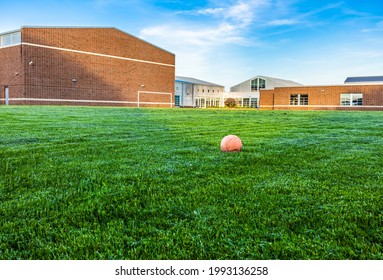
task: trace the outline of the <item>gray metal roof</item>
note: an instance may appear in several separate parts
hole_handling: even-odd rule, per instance
[[[15,29],[17,30],[12,30],[4,32],[0,32],[0,36],[5,35],[12,33],[18,32],[21,30],[19,29]]]
[[[220,85],[205,81],[193,78],[180,76],[176,76],[175,79],[178,82],[183,82],[192,84],[203,85],[210,86],[223,87],[225,86]]]
[[[363,76],[361,77],[347,77],[347,80],[346,78],[345,83],[368,83],[379,82],[383,82],[383,76]]]
[[[275,82],[280,84],[284,86],[299,86],[303,84],[301,84],[291,80],[287,80],[278,78],[271,77],[259,75],[254,78],[262,78],[268,80],[273,80]]]
[[[302,84],[289,80],[282,79],[265,76],[261,75],[258,75],[241,83],[233,86],[230,89],[231,92],[237,92],[246,91],[250,90],[250,82],[255,79],[260,78],[266,80],[267,80],[267,84],[272,84],[272,87],[267,86],[266,89],[271,89],[277,87],[287,87],[302,86]]]

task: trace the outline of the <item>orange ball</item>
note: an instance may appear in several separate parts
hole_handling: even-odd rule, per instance
[[[220,147],[222,152],[240,152],[242,148],[242,142],[240,138],[238,136],[234,135],[227,135],[222,139]]]

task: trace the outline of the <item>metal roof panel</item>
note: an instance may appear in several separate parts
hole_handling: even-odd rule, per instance
[[[360,77],[347,77],[347,80],[346,78],[345,83],[355,83],[362,82],[360,83],[367,82],[383,82],[383,76],[362,76]]]
[[[210,86],[225,87],[221,85],[220,85],[205,81],[193,78],[180,76],[177,76],[175,77],[176,81],[189,83],[193,84],[204,85]]]

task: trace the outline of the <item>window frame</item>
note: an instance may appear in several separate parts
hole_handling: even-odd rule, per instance
[[[250,101],[250,108],[258,108],[258,98],[251,98]]]
[[[266,87],[266,80],[264,79],[259,78],[258,81],[258,90],[263,89],[267,88]]]
[[[345,107],[358,107],[363,106],[363,93],[358,93],[354,92],[356,93],[342,93],[340,96],[340,106]]]
[[[256,78],[251,80],[250,81],[250,91],[252,92],[256,92],[261,90],[259,89],[265,89],[266,87],[266,80],[261,78]]]
[[[248,108],[250,108],[250,98],[243,98],[243,107]]]
[[[299,95],[297,94],[290,94],[290,104],[288,105],[293,106],[298,106],[299,104]]]
[[[308,106],[309,104],[309,95],[306,93],[302,94],[290,94],[290,106]]]
[[[308,101],[308,94],[300,94],[299,97],[299,105],[302,106],[307,106],[309,102]]]
[[[250,83],[250,88],[251,92],[255,92],[258,91],[258,78],[251,80]]]

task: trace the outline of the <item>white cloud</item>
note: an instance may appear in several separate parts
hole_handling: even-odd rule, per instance
[[[244,28],[250,25],[257,16],[256,12],[259,8],[267,6],[270,4],[270,0],[250,0],[246,1],[242,0],[243,1],[238,1],[234,4],[222,7],[215,8],[211,8],[203,9],[196,11],[196,14],[203,15],[207,15],[219,17],[234,24],[240,28]]]
[[[231,69],[227,57],[230,52],[226,49],[235,46],[247,46],[256,44],[257,38],[253,36],[249,38],[247,33],[252,25],[257,19],[261,10],[269,5],[270,0],[237,0],[229,4],[225,1],[215,1],[216,5],[205,8],[192,11],[180,11],[174,14],[171,23],[146,27],[140,31],[139,37],[152,42],[176,54],[177,75],[191,76],[209,79],[210,75],[216,75],[214,69],[218,69],[222,73],[226,68],[226,72]],[[218,56],[224,58],[219,60],[212,58]],[[218,83],[221,81],[213,79],[213,81]]]
[[[267,23],[267,25],[274,26],[284,26],[295,25],[300,23],[300,21],[292,19],[282,19],[278,20],[273,20]]]
[[[223,8],[210,8],[206,9],[199,10],[195,13],[202,15],[222,15],[225,11],[225,9]]]
[[[239,23],[239,27],[243,28],[248,26],[253,20],[255,16],[254,9],[255,8],[260,4],[258,3],[245,3],[241,2],[229,8],[225,16],[226,19],[232,20],[237,23]]]
[[[219,7],[214,7],[192,11],[182,11],[178,14],[186,14],[196,16],[208,16],[209,18],[205,21],[205,25],[191,23],[179,22],[171,24],[148,27],[141,30],[140,37],[152,40],[153,38],[162,39],[166,41],[170,40],[175,44],[179,45],[183,44],[187,46],[193,45],[199,47],[216,45],[221,46],[224,44],[245,44],[247,39],[243,36],[242,32],[246,30],[257,16],[255,11],[262,6],[268,5],[269,0],[239,0],[233,4]]]
[[[190,76],[230,86],[249,76],[259,74],[289,78],[306,84],[317,83],[318,77],[323,76],[319,80],[328,83],[337,83],[342,82],[344,77],[358,70],[351,62],[357,57],[375,71],[377,63],[368,63],[368,61],[382,61],[382,55],[380,51],[376,51],[372,48],[362,53],[355,50],[343,50],[334,55],[334,50],[322,56],[323,47],[315,48],[306,54],[307,46],[302,51],[290,52],[287,56],[293,59],[283,63],[284,45],[288,48],[297,37],[281,36],[279,35],[291,31],[298,25],[303,29],[312,27],[327,10],[342,10],[344,2],[333,3],[308,11],[295,9],[295,0],[282,1],[270,0],[237,0],[223,1],[208,1],[217,4],[191,11],[181,11],[172,14],[171,19],[164,24],[149,26],[141,30],[140,37],[156,44],[176,54],[176,67],[177,75]],[[365,32],[375,31],[383,28],[383,20]],[[262,34],[263,45],[258,38],[258,34]],[[261,51],[255,47],[260,45],[264,46]],[[328,67],[335,71],[327,71]],[[274,59],[277,55],[281,59]]]
[[[238,43],[244,39],[232,33],[233,27],[228,24],[223,23],[216,27],[206,27],[197,29],[193,29],[187,26],[183,26],[165,25],[146,28],[141,31],[140,37],[144,39],[150,39],[150,41],[176,54],[177,75],[200,77],[206,77],[207,73],[211,71],[212,62],[210,58],[213,53],[224,49],[225,44],[232,43]]]
[[[191,47],[204,47],[220,45],[228,43],[240,43],[244,39],[234,33],[234,29],[235,27],[227,23],[223,23],[215,27],[208,27],[195,29],[184,26],[164,25],[145,28],[141,30],[140,35],[141,38],[167,42],[174,46],[180,46],[182,45],[188,48]]]

